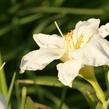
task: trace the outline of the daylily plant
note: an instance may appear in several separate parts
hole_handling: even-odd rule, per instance
[[[80,21],[76,24],[75,29],[69,32],[63,37],[61,37],[55,34],[51,35],[42,34],[42,33],[32,35],[36,43],[39,45],[40,49],[32,51],[27,54],[22,58],[20,67],[22,73],[26,70],[41,70],[46,67],[49,63],[53,61],[54,60],[59,59],[63,62],[57,65],[58,75],[59,80],[65,85],[71,86],[72,85],[72,81],[81,73],[79,73],[80,69],[87,65],[92,66],[98,66],[105,65],[109,65],[109,42],[105,39],[104,39],[109,33],[109,23],[106,24],[99,27],[100,21],[101,20],[92,18],[86,21]]]

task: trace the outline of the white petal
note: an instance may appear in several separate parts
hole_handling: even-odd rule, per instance
[[[61,55],[60,53],[64,52],[62,51],[64,50],[56,49],[40,49],[38,50],[37,50],[30,52],[23,57],[21,61],[20,70],[21,68],[21,73],[22,73],[26,70],[41,70],[45,67],[51,62],[56,59],[59,59]]]
[[[76,25],[75,29],[74,30],[74,36],[76,41],[76,37],[77,38],[81,36],[83,36],[85,40],[86,43],[88,41],[91,36],[92,38],[92,35],[96,33],[99,26],[100,20],[98,19],[92,19],[94,18],[90,19],[86,21],[79,21]]]
[[[72,86],[72,82],[75,78],[76,77],[78,76],[80,68],[82,67],[81,64],[82,63],[76,60],[71,60],[64,63],[61,63],[57,65],[58,73],[58,77],[59,79],[63,84],[71,87]]]
[[[33,37],[35,41],[40,47],[45,48],[64,48],[64,42],[63,38],[55,34],[51,35],[48,35],[40,33],[38,34],[34,34]]]
[[[103,37],[107,37],[105,36],[109,35],[109,23],[108,23],[104,25],[102,25],[99,29],[99,34]]]
[[[5,101],[4,96],[0,95],[0,109],[7,109],[7,107]]]
[[[71,58],[77,59],[81,61],[83,65],[87,65],[98,66],[105,65],[109,65],[109,42],[101,37],[102,36],[97,36],[93,37],[85,46],[84,44],[84,47],[71,52],[70,54],[69,52]]]

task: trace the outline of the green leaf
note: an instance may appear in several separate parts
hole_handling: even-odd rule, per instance
[[[93,89],[88,83],[80,81],[73,81],[72,88],[76,89],[82,93],[86,99],[89,104],[89,105],[91,109],[95,108],[97,101],[97,99],[95,93]],[[34,81],[32,80],[17,80],[18,83],[25,84],[33,84],[42,85],[49,86],[58,87],[62,87],[63,85],[59,82],[57,78],[52,76],[38,76]]]
[[[23,87],[22,90],[22,96],[21,100],[20,109],[24,109],[25,108],[25,104],[27,92],[27,88],[25,87]]]
[[[5,98],[7,102],[7,98],[8,90],[6,80],[5,71],[4,73],[3,67],[0,71],[0,86],[1,92],[5,97]],[[0,66],[2,66],[2,62],[1,55],[0,56]]]
[[[17,18],[18,17],[13,18],[13,24],[16,25],[21,25],[19,26],[24,25],[26,24],[34,21],[38,19],[41,19],[39,18],[43,16],[40,14],[32,14],[34,15],[25,16],[27,17]]]
[[[88,84],[84,82],[78,81],[74,81],[72,85],[72,87],[76,89],[82,93],[82,94],[86,99],[90,107],[90,109],[94,109],[97,103],[97,98],[95,94],[95,92],[92,87]]]
[[[2,28],[0,28],[0,37],[3,37],[1,36],[7,33],[11,30],[12,30],[12,26],[13,25],[9,24],[8,25]]]
[[[102,67],[104,68],[105,76],[106,85],[107,89],[107,97],[109,97],[109,67],[107,66]]]
[[[51,108],[47,106],[36,102],[34,103],[30,97],[27,97],[25,107],[27,109],[51,109]]]
[[[41,85],[50,86],[59,87],[63,86],[57,79],[56,77],[50,76],[39,76],[34,80],[17,80],[18,83],[25,84],[34,84]]]
[[[14,73],[12,78],[11,82],[8,93],[7,98],[7,104],[9,104],[10,99],[14,85],[16,74],[17,73]]]
[[[39,13],[37,12],[42,13],[54,13],[67,14],[74,14],[87,15],[103,15],[104,14],[104,10],[100,9],[90,9],[76,8],[62,7],[49,7],[46,6],[42,7],[32,8],[28,10],[25,10],[32,13],[37,13],[35,12]]]
[[[64,101],[66,97],[67,87],[63,87],[62,93],[61,96],[61,100],[60,104],[59,109],[62,109],[64,102]]]

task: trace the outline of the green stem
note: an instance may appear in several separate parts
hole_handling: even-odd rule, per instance
[[[103,103],[105,102],[105,96],[103,91],[97,81],[96,78],[93,80],[88,80],[89,82],[95,90],[97,96],[99,100]]]
[[[95,74],[94,67],[91,66],[87,66],[83,68],[83,70],[82,68],[80,72],[81,76],[91,84],[95,91],[98,99],[99,99],[99,102],[100,100],[102,104],[106,104],[104,103],[106,102],[105,95],[98,82],[96,79]]]
[[[105,95],[98,82],[95,77],[95,75],[92,80],[87,80],[92,86],[94,89],[96,93],[96,95],[98,99],[100,102],[97,103],[100,104],[100,108],[97,109],[107,109],[107,105]]]
[[[66,94],[67,90],[67,87],[63,87],[61,98],[61,102],[59,108],[59,109],[63,109],[62,108]]]

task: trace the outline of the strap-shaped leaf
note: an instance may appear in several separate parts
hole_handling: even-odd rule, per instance
[[[95,93],[93,89],[88,83],[80,81],[74,81],[72,85],[72,88],[76,89],[81,92],[86,99],[89,104],[90,108],[92,109],[96,106],[97,100]],[[62,87],[63,85],[59,82],[57,78],[53,76],[38,76],[34,81],[32,80],[17,80],[18,83],[27,84],[34,84],[48,86],[58,87]]]
[[[35,102],[34,103],[30,97],[27,97],[25,107],[27,109],[53,109],[45,105]]]

